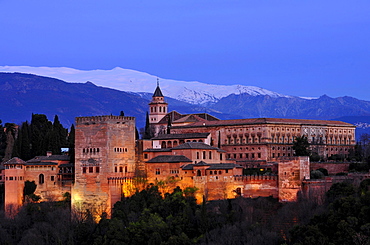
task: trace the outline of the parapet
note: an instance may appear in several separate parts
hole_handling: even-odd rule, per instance
[[[103,116],[99,116],[83,117],[75,117],[76,125],[81,124],[88,124],[93,123],[108,122],[117,121],[122,122],[131,121],[135,121],[135,117],[120,116],[107,115]]]

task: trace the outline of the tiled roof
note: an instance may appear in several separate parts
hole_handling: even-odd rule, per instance
[[[28,162],[32,162],[49,161],[57,160],[62,161],[68,161],[70,160],[70,156],[68,155],[52,155],[48,156],[37,156],[27,161]]]
[[[323,120],[319,120],[297,119],[293,119],[271,118],[255,118],[253,119],[242,119],[226,120],[212,121],[200,122],[196,122],[192,124],[184,126],[177,126],[180,127],[188,127],[211,126],[229,126],[233,125],[262,124],[282,124],[303,125],[318,125],[323,126],[321,125],[332,126],[338,126],[355,127],[354,125],[347,123],[339,121]]]
[[[168,117],[171,117],[171,122],[175,124],[176,123],[191,122],[202,121],[210,121],[221,120],[207,113],[184,114],[181,114],[175,111],[171,111],[170,113],[166,114],[166,116],[161,119],[158,123],[159,124],[163,124],[168,123]]]
[[[73,167],[74,165],[70,163],[66,164],[62,164],[58,166],[59,168],[66,167]]]
[[[161,134],[151,139],[153,140],[170,139],[184,139],[201,138],[206,138],[211,134],[209,133],[188,133],[184,134]]]
[[[13,157],[13,158],[5,162],[4,165],[11,164],[26,164],[26,162],[21,159],[17,157]]]
[[[164,97],[159,86],[157,86],[155,91],[152,97]]]
[[[211,146],[207,144],[200,142],[188,142],[183,144],[182,144],[172,148],[172,150],[181,149],[197,149],[212,150],[216,150],[220,152],[220,151],[224,152],[224,150],[222,150],[216,147]]]
[[[241,166],[236,164],[230,163],[223,163],[219,164],[210,164],[210,168],[209,166],[208,170],[219,169],[227,169],[240,168],[244,168]]]
[[[190,164],[182,166],[182,170],[192,170],[197,166],[210,166],[206,169],[209,170],[214,170],[229,169],[238,168],[242,168],[242,166],[236,164],[230,163],[211,164],[208,164],[202,161],[196,164]]]
[[[171,152],[171,148],[147,148],[149,149],[145,149],[144,152]]]
[[[170,163],[187,162],[193,162],[190,159],[182,155],[162,155],[155,157],[148,161],[146,162],[149,163]]]
[[[174,124],[178,123],[195,122],[203,122],[207,121],[206,119],[202,118],[197,115],[193,114],[188,114],[190,115],[186,115],[179,119],[171,122]]]
[[[53,162],[28,162],[27,160],[26,165],[57,165],[57,163]]]

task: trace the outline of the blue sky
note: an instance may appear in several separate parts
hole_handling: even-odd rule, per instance
[[[119,67],[143,71],[163,78],[219,84],[240,84],[257,86],[288,95],[307,96],[319,96],[325,94],[334,97],[348,95],[361,99],[370,100],[370,1],[321,1],[313,0],[307,1],[289,0],[271,1],[223,0],[170,0],[110,0],[106,1],[80,0],[27,1],[13,0],[0,0],[0,65],[68,67],[85,70],[98,69],[109,69]]]

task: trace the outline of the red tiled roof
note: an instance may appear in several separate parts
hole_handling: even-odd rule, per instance
[[[226,120],[214,121],[196,122],[192,124],[184,126],[177,126],[180,127],[189,127],[212,126],[230,126],[234,125],[261,124],[281,124],[304,125],[319,125],[334,126],[338,126],[355,127],[354,125],[340,121],[322,120],[297,119],[292,119],[270,118],[254,118],[252,119],[242,119]]]

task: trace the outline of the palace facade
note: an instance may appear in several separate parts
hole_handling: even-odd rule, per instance
[[[25,180],[35,181],[37,185],[35,193],[44,200],[61,198],[63,192],[71,192],[73,209],[83,212],[88,210],[96,215],[110,211],[114,204],[124,196],[129,196],[134,192],[139,179],[145,179],[146,183],[154,183],[170,189],[179,186],[183,189],[192,188],[198,201],[241,197],[273,196],[281,201],[295,201],[302,188],[302,182],[310,178],[310,163],[308,157],[294,157],[293,142],[297,136],[307,136],[311,149],[324,159],[337,154],[348,156],[349,152],[355,148],[355,126],[344,122],[323,120],[283,119],[264,118],[231,120],[221,120],[207,113],[189,114],[181,114],[175,111],[168,112],[168,105],[158,84],[149,105],[149,120],[152,139],[135,139],[135,118],[122,116],[97,116],[76,118],[75,160],[74,166],[70,165],[64,156],[58,157],[51,155],[25,162],[15,157],[4,164],[4,168],[0,169],[1,182],[5,182],[5,206],[20,206],[24,202],[23,189]]]

